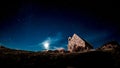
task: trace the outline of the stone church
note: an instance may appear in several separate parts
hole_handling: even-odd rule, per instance
[[[73,52],[79,52],[87,50],[85,51],[89,50],[94,48],[87,42],[85,40],[81,38],[76,34],[72,35],[74,36],[68,38],[68,51]]]

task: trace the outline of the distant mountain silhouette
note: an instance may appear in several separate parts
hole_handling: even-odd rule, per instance
[[[12,54],[19,53],[29,53],[33,51],[31,51],[19,50],[8,48],[2,45],[0,47],[0,53],[14,53]]]
[[[36,52],[28,51],[18,50],[7,48],[3,46],[0,46],[0,66],[4,68],[6,67],[25,68],[52,68],[50,67],[55,68],[74,68],[89,67],[93,67],[91,68],[96,67],[94,68],[101,67],[120,67],[120,50],[116,49],[117,48],[113,49],[109,49],[107,50],[105,49],[101,50],[97,49],[93,51],[81,52],[71,53],[67,51],[63,52],[55,51],[57,50],[53,51],[44,51],[46,52],[42,51]],[[114,42],[109,42],[100,47],[102,48],[105,45],[105,46],[110,44],[113,45],[117,45],[119,48],[119,44]]]

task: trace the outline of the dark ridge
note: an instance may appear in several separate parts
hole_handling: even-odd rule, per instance
[[[43,51],[37,52],[27,51],[11,49],[7,48],[3,46],[0,46],[0,66],[4,68],[6,67],[19,68],[42,68],[40,67],[45,68],[73,68],[90,67],[94,68],[101,67],[120,67],[120,50],[116,49],[112,50],[98,50],[83,52],[76,52],[72,53],[65,51],[66,52],[52,51],[45,51],[41,52]],[[111,42],[115,45],[117,43],[115,42]],[[111,43],[110,41],[109,43]]]

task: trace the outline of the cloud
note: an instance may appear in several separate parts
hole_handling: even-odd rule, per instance
[[[58,47],[54,46],[53,49],[54,50],[65,49],[64,47]]]
[[[51,50],[60,49],[58,48],[62,48],[66,49],[64,48],[66,44],[63,42],[62,42],[64,39],[62,35],[62,33],[57,33],[56,35],[49,37],[48,37],[42,42],[37,45],[41,46],[44,50],[45,49],[44,44],[45,42],[49,43],[49,49]]]

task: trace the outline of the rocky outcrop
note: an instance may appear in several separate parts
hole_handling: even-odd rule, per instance
[[[78,52],[92,49],[94,48],[87,42],[83,39],[81,38],[76,34],[72,35],[74,36],[68,38],[68,51],[73,52]]]
[[[55,50],[46,50],[42,52],[46,53],[65,53],[66,52],[64,48],[59,48]]]
[[[56,50],[60,53],[65,53],[65,52],[64,48],[60,48]]]
[[[116,49],[120,49],[120,46],[118,42],[116,41],[112,41],[107,43],[106,43],[99,48],[97,49],[104,50],[111,50]]]

